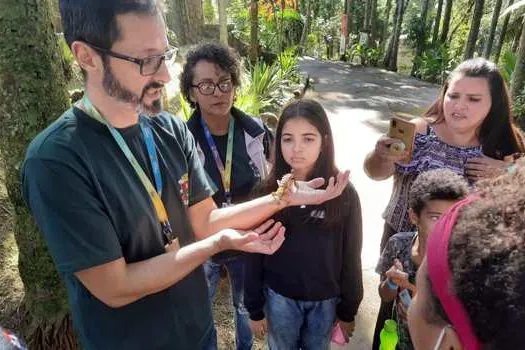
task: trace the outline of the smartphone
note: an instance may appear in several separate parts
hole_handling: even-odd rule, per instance
[[[395,113],[391,120],[388,135],[389,137],[397,139],[401,141],[399,144],[392,144],[390,147],[390,153],[394,154],[398,154],[404,151],[408,151],[408,156],[399,163],[407,163],[411,160],[414,143],[416,129],[416,125],[406,118],[410,115],[406,115],[401,113]]]

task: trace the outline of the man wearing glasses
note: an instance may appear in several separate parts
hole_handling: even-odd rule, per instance
[[[218,207],[225,207],[247,200],[255,186],[268,174],[267,160],[270,156],[270,146],[272,142],[272,134],[263,124],[260,119],[255,119],[233,106],[236,92],[240,85],[241,66],[240,59],[233,49],[217,44],[202,44],[188,54],[180,79],[181,90],[187,100],[195,110],[187,124],[195,139],[199,156],[207,173],[218,190],[212,197]],[[230,282],[233,305],[235,310],[236,350],[249,350],[253,346],[252,333],[249,326],[249,315],[244,306],[244,276],[245,256],[236,250],[215,255],[203,265],[209,288],[210,301],[213,301],[220,276],[221,268],[226,268]],[[210,347],[217,348],[217,336],[212,336]]]
[[[313,204],[323,202],[339,195],[348,181],[348,174],[341,174],[335,183],[331,180],[325,190],[314,190],[319,182],[297,183],[278,201],[270,195],[226,209],[217,209],[192,137],[184,123],[161,110],[161,89],[171,79],[167,67],[175,52],[168,47],[160,0],[59,0],[65,37],[85,77],[85,97],[34,139],[28,150],[22,169],[22,190],[67,288],[74,324],[84,349],[203,349],[212,333],[212,320],[207,288],[201,264],[214,254],[229,249],[272,254],[284,241],[284,230],[279,223],[263,222],[274,213],[289,205]]]

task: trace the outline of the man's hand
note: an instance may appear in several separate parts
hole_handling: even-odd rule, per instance
[[[230,250],[236,250],[254,253],[260,253],[270,255],[279,249],[285,240],[285,229],[280,222],[274,223],[273,219],[265,222],[265,223],[251,231],[243,231],[228,229],[220,231],[217,235],[217,244],[219,251]]]
[[[355,321],[349,322],[345,322],[341,320],[336,321],[338,322],[343,332],[346,342],[350,341],[349,340],[353,335],[353,333],[355,329]]]
[[[326,189],[322,190],[318,189],[326,182],[323,178],[317,178],[307,182],[301,181],[295,181],[293,186],[290,186],[289,190],[283,195],[283,200],[288,203],[289,206],[310,205],[320,204],[337,197],[341,194],[348,184],[350,171],[346,171],[338,174],[336,178],[332,177],[329,180]]]
[[[261,319],[263,320],[257,321],[250,320],[249,323],[250,328],[254,336],[258,339],[264,339],[265,336],[267,332],[268,326],[266,319]]]

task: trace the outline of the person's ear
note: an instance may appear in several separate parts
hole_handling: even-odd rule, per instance
[[[103,64],[102,59],[99,53],[94,49],[84,42],[80,41],[74,41],[71,46],[71,50],[80,67],[87,72],[91,72],[103,69]]]
[[[412,208],[409,208],[408,212],[410,221],[411,221],[413,225],[417,226],[419,222],[419,217],[416,213]]]
[[[455,330],[451,327],[445,331],[445,336],[439,350],[462,350],[464,349],[462,344]]]

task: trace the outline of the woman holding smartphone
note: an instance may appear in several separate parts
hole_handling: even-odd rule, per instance
[[[383,135],[377,142],[375,148],[365,159],[364,168],[369,178],[380,181],[394,176],[393,189],[390,200],[384,213],[385,225],[380,247],[382,251],[389,238],[395,233],[409,231],[413,229],[408,216],[408,193],[412,183],[419,173],[433,169],[446,168],[466,177],[471,184],[480,179],[501,175],[513,163],[512,159],[525,151],[523,136],[512,120],[509,94],[504,81],[496,65],[482,58],[476,58],[461,63],[450,75],[444,84],[439,98],[428,110],[423,117],[413,121],[416,125],[416,134],[410,162],[406,164],[398,163],[408,156],[407,152],[393,154],[389,147],[399,141]],[[382,304],[379,313],[374,340],[373,349],[379,349],[379,334],[384,322],[390,315],[392,305]]]

